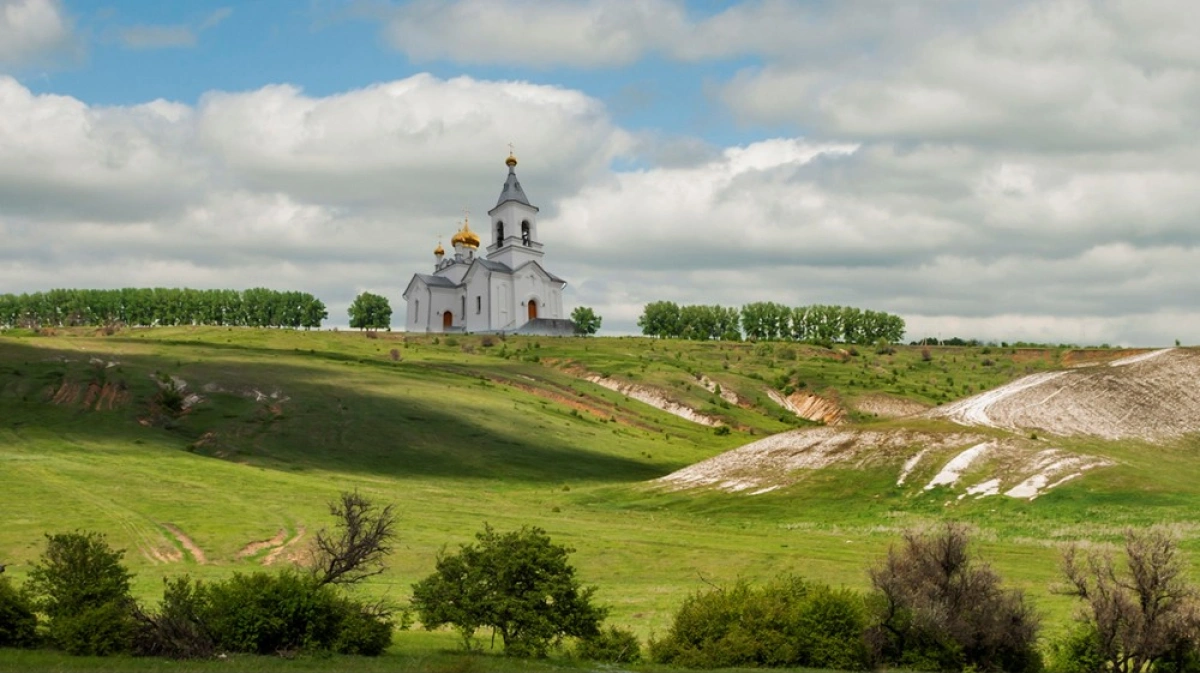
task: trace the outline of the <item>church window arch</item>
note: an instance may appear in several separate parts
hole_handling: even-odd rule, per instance
[[[529,246],[531,242],[530,222],[527,220],[521,222],[521,231],[522,245]]]
[[[476,301],[476,313],[477,315],[481,313],[481,296],[477,294]]]
[[[465,316],[466,312],[466,299],[465,294],[461,299],[461,306],[460,315]]]
[[[502,244],[504,237],[504,225],[503,221],[497,221],[496,230],[496,244]]]

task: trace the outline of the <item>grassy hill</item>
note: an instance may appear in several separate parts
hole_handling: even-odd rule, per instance
[[[773,402],[767,390],[816,394],[845,407],[853,427],[961,433],[946,421],[875,418],[881,401],[931,406],[991,388],[1031,372],[1125,355],[1123,351],[896,347],[893,352],[786,344],[698,343],[629,338],[578,339],[458,337],[211,328],[0,335],[0,492],[5,495],[0,557],[19,578],[42,548],[42,534],[80,528],[101,530],[126,551],[142,597],[156,596],[163,576],[211,577],[301,558],[312,533],[327,523],[326,502],[349,488],[398,505],[402,537],[389,571],[362,590],[406,601],[411,583],[430,572],[438,549],[469,540],[485,521],[502,529],[533,523],[574,548],[580,573],[613,608],[612,619],[642,633],[661,632],[682,597],[707,584],[793,571],[831,583],[865,587],[865,566],[885,550],[900,528],[949,515],[977,524],[984,553],[1011,579],[1032,592],[1053,615],[1063,616],[1069,606],[1046,590],[1056,578],[1057,541],[1079,537],[1111,542],[1125,525],[1173,521],[1192,549],[1200,508],[1195,438],[1159,444],[1069,438],[1061,446],[1114,462],[1030,502],[1001,497],[957,500],[943,490],[896,487],[897,466],[886,463],[832,466],[781,489],[755,496],[708,489],[671,491],[649,481],[773,433],[812,425]],[[730,431],[695,424],[587,380],[592,375],[657,390],[663,397],[716,419]]]

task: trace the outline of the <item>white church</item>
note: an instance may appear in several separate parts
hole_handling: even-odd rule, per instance
[[[466,218],[451,240],[453,255],[447,256],[440,243],[434,251],[435,260],[433,274],[416,273],[402,295],[407,303],[406,330],[417,332],[444,333],[506,333],[568,335],[573,333],[573,324],[563,313],[562,292],[567,282],[546,270],[542,263],[544,254],[537,227],[538,208],[530,203],[515,173],[518,159],[510,153],[506,160],[508,175],[496,205],[489,211],[491,244],[487,246],[486,258],[477,254],[481,241]]]

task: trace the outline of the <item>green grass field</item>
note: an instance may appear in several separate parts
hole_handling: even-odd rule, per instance
[[[672,611],[689,592],[740,577],[762,579],[787,570],[838,585],[866,588],[866,566],[881,555],[904,527],[951,517],[977,525],[980,552],[1011,582],[1034,596],[1057,630],[1072,607],[1048,589],[1057,578],[1058,543],[1079,538],[1112,543],[1126,525],[1173,524],[1187,549],[1195,549],[1200,518],[1199,441],[1193,438],[1165,446],[1080,439],[1061,442],[1064,447],[1117,461],[1029,503],[1000,497],[955,501],[943,492],[897,487],[895,468],[823,469],[789,488],[753,497],[708,491],[668,492],[647,483],[656,477],[775,432],[811,424],[773,405],[764,387],[803,389],[848,402],[867,396],[890,395],[933,405],[967,396],[1033,371],[1121,355],[1120,351],[897,347],[894,353],[788,344],[698,343],[629,338],[564,339],[455,337],[211,328],[121,331],[109,336],[67,331],[48,336],[14,332],[0,334],[0,491],[4,498],[0,558],[19,581],[42,549],[43,533],[83,529],[103,530],[137,574],[136,594],[149,602],[157,596],[164,576],[218,577],[300,557],[313,533],[329,523],[325,505],[341,491],[357,489],[378,501],[396,503],[402,536],[388,570],[360,591],[404,603],[413,583],[431,571],[438,549],[467,541],[487,522],[500,529],[536,524],[573,548],[579,573],[612,609],[611,620],[646,636],[665,630]],[[588,371],[650,386],[737,429],[725,436],[580,379]],[[200,399],[176,420],[163,411],[158,377],[181,378]],[[400,653],[454,647],[452,634],[400,633],[394,649]],[[750,402],[746,408],[729,405],[696,383],[703,374]],[[886,421],[852,413],[855,424],[945,429],[938,421]],[[244,554],[247,545],[281,535],[287,545]],[[198,547],[200,556],[180,542],[176,530]]]

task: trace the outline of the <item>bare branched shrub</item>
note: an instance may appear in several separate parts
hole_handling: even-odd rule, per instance
[[[1186,579],[1186,563],[1179,553],[1176,541],[1162,528],[1144,531],[1126,530],[1124,547],[1126,563],[1120,568],[1109,553],[1080,554],[1075,544],[1065,550],[1062,566],[1067,582],[1064,593],[1077,596],[1085,603],[1079,617],[1087,638],[1086,647],[1104,670],[1127,673],[1162,669],[1163,664],[1178,671],[1185,662],[1195,663],[1200,638],[1200,594]]]
[[[1041,660],[1035,645],[1041,621],[1020,591],[1001,588],[1001,577],[986,564],[972,562],[968,530],[964,524],[949,522],[929,533],[905,531],[901,545],[892,547],[885,559],[869,571],[875,592],[872,598],[872,622],[865,634],[878,662],[923,670],[960,670],[969,666],[982,670],[1029,671],[1040,669]]]
[[[323,529],[317,533],[314,543],[312,572],[322,584],[354,584],[384,571],[383,559],[392,552],[391,542],[395,538],[396,515],[391,504],[381,509],[356,491],[342,493],[339,499],[330,503],[330,513],[336,518],[336,529],[332,532]]]

